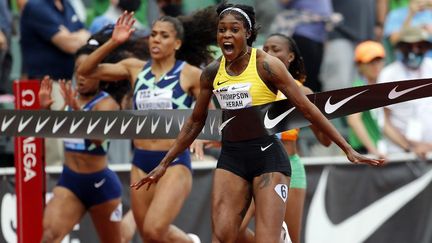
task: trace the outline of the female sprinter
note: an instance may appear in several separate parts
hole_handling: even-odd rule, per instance
[[[215,26],[218,19],[213,9],[209,8],[196,13],[192,16],[182,18],[183,24],[179,19],[167,16],[163,16],[153,24],[149,42],[151,59],[147,62],[134,58],[129,58],[114,64],[100,63],[104,58],[128,39],[134,30],[132,26],[134,22],[133,13],[124,13],[118,20],[111,38],[87,58],[78,70],[78,74],[91,79],[100,79],[106,81],[129,80],[134,91],[133,100],[134,108],[139,110],[160,109],[180,109],[191,108],[193,100],[198,97],[200,90],[199,78],[201,74],[201,70],[192,64],[199,66],[207,61],[211,55],[206,46],[215,42]],[[191,189],[192,181],[191,161],[189,151],[185,148],[176,155],[177,159],[166,171],[166,177],[162,178],[157,185],[151,186],[148,191],[142,190],[131,190],[131,204],[136,224],[140,234],[145,242],[193,242],[197,236],[187,234],[175,226],[171,224],[179,212]],[[135,146],[131,176],[131,181],[136,181],[151,172],[174,144],[174,140],[137,139],[133,141]]]
[[[42,242],[60,242],[73,228],[80,220],[87,210],[89,212],[98,234],[100,242],[111,242],[116,243],[121,241],[120,222],[122,218],[121,190],[121,183],[116,174],[107,167],[107,152],[109,141],[97,141],[86,139],[64,139],[65,154],[63,171],[57,185],[53,190],[53,197],[46,206],[43,219],[43,237]],[[119,104],[105,92],[99,90],[99,80],[89,81],[78,75],[77,80],[77,99],[69,83],[60,82],[69,109],[98,111],[107,110],[119,110]],[[50,97],[52,88],[52,81],[46,76],[42,81],[39,93],[40,104],[42,108],[48,109],[53,101]],[[89,54],[96,49],[96,46],[87,44],[77,51],[75,64],[77,68]]]
[[[303,214],[303,210],[306,193],[306,174],[304,166],[300,160],[297,149],[296,142],[299,133],[299,129],[293,129],[281,133],[281,140],[288,154],[292,170],[285,215],[285,222],[287,222],[289,235],[293,243],[300,243],[300,238]],[[301,88],[304,94],[311,94],[312,90],[302,85],[306,79],[304,62],[296,43],[292,38],[282,34],[272,34],[266,40],[262,49],[267,53],[280,59],[285,65],[288,70]],[[253,201],[246,215],[241,227],[238,242],[254,242],[253,232],[246,229],[250,219],[253,215],[254,207]],[[320,143],[327,147],[331,144],[331,140],[316,128],[312,124],[311,128]],[[284,95],[278,92],[278,99],[287,99]]]
[[[345,152],[349,160],[354,163],[365,163],[379,166],[384,160],[370,159],[357,153],[350,146],[315,106],[308,100],[289,73],[284,65],[279,59],[264,52],[250,47],[255,39],[257,34],[255,27],[255,16],[254,9],[250,6],[221,3],[217,11],[219,17],[217,37],[218,44],[224,56],[213,62],[203,70],[201,77],[201,92],[191,116],[185,124],[176,141],[157,167],[144,178],[132,186],[138,188],[146,184],[158,184],[164,179],[163,175],[168,172],[167,168],[176,157],[193,142],[202,129],[205,122],[209,103],[214,92],[218,96],[226,91],[247,93],[252,100],[243,100],[244,107],[265,104],[275,101],[278,89],[316,126],[321,130]],[[222,148],[214,178],[212,197],[212,212],[213,242],[234,242],[238,235],[240,225],[253,197],[256,207],[255,211],[256,223],[256,242],[279,242],[282,223],[285,215],[285,204],[286,194],[281,193],[280,187],[286,190],[290,182],[290,162],[283,146],[276,136],[265,136],[255,139],[238,142],[228,141],[222,137]],[[222,109],[227,109],[226,102],[235,103],[242,103],[219,99]]]

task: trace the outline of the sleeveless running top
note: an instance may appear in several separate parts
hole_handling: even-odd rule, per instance
[[[93,143],[90,139],[68,138],[63,139],[64,143],[64,147],[66,151],[82,153],[94,155],[106,155],[109,145],[109,140],[103,140],[101,145]],[[109,96],[109,94],[103,91],[99,92],[93,99],[83,106],[82,111],[88,111],[92,110],[95,105],[100,101]],[[72,110],[69,107],[68,110]]]
[[[185,61],[177,60],[173,68],[157,81],[151,70],[151,60],[149,60],[138,75],[137,79],[135,83],[133,101],[134,109],[139,110],[169,109],[186,109],[191,108],[194,97],[183,90],[180,84],[180,74],[186,63]]]
[[[252,48],[249,62],[245,70],[240,74],[236,76],[230,76],[225,69],[225,58],[222,57],[216,78],[213,82],[214,91],[213,92],[217,98],[222,109],[237,109],[269,103],[276,100],[276,94],[271,91],[260,77],[257,70],[256,63],[256,49]]]
[[[281,133],[281,140],[288,141],[296,141],[298,138],[300,130],[299,128],[296,128],[282,132]],[[287,99],[285,95],[282,92],[278,91],[277,98],[277,100]],[[302,86],[303,84],[297,80],[295,80],[298,86]]]

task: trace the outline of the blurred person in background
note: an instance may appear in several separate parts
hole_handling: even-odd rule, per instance
[[[12,15],[8,0],[0,0],[0,95],[5,95],[3,94],[11,93],[12,90],[10,80],[10,74],[12,66],[11,44],[12,30]]]
[[[432,110],[432,98],[424,98],[420,99],[404,102],[384,107],[384,126],[383,130],[386,137],[385,142],[388,155],[391,153],[416,152],[420,156],[424,156],[424,150],[427,146],[422,149],[419,146],[426,142],[431,144],[432,140],[432,128],[429,123],[432,119],[432,113],[427,111]],[[425,78],[432,78],[432,59],[426,56],[427,51],[431,49],[428,32],[420,27],[409,27],[403,29],[400,34],[399,41],[396,45],[397,51],[395,61],[384,68],[378,78],[378,83],[392,82],[398,80],[405,80]]]
[[[136,12],[139,8],[141,4],[142,0],[110,0],[110,4],[107,9],[102,15],[95,17],[89,28],[90,33],[95,33],[102,29],[103,27],[111,24],[115,24],[117,20],[124,11],[132,12]],[[138,30],[143,30],[144,26],[137,20],[133,26]]]
[[[351,145],[357,152],[365,154],[369,153],[381,158],[385,158],[385,155],[379,151],[379,143],[381,143],[382,134],[381,129],[378,123],[378,110],[374,109],[354,114],[347,116],[347,121],[350,128],[348,136],[348,140]],[[354,87],[376,84],[378,76],[384,66],[385,51],[383,46],[379,42],[371,41],[365,41],[358,45],[355,50],[355,61],[357,66],[358,74],[356,79],[353,84]]]
[[[23,65],[23,79],[41,79],[47,74],[54,80],[64,79],[71,80],[73,75],[74,65],[74,55],[76,51],[86,43],[90,35],[70,4],[68,0],[29,0],[25,4],[20,17],[20,28],[21,34],[20,43]],[[63,157],[61,140],[51,138],[47,138],[45,144],[46,150],[45,151],[47,165],[54,164],[61,164]],[[59,83],[54,82],[52,94],[54,101],[49,109],[58,110],[64,106],[64,101],[60,93]]]
[[[20,25],[21,37],[20,41],[23,58],[23,66],[25,74],[32,79],[40,79],[45,75],[50,75],[52,79],[56,80],[61,79],[72,79],[74,64],[74,55],[77,50],[86,43],[90,35],[76,14],[69,2],[64,0],[29,0],[25,5],[20,20]]]
[[[432,33],[432,0],[410,0],[409,5],[400,7],[392,10],[389,12],[384,25],[384,41],[387,45],[388,61],[391,62],[396,59],[395,53],[396,49],[396,44],[399,43],[401,30],[408,27],[420,27],[427,31],[430,36]],[[427,56],[432,57],[432,53],[430,50],[427,54]]]
[[[382,23],[378,21],[383,21],[385,8],[387,0],[332,0],[334,12],[340,13],[343,17],[343,21],[339,24],[329,33],[329,37],[325,47],[323,60],[320,72],[320,78],[322,81],[323,91],[338,89],[342,88],[351,87],[353,81],[355,76],[354,49],[358,43],[368,40],[377,40],[381,38],[382,28]]]
[[[183,11],[182,10],[182,0],[157,0],[157,4],[161,11],[162,16],[163,15],[175,17],[182,15]]]
[[[281,33],[292,37],[296,42],[304,58],[304,62],[308,78],[304,85],[316,92],[321,91],[321,82],[319,79],[319,72],[323,56],[324,44],[327,38],[327,34],[326,23],[330,21],[333,10],[331,0],[279,0],[280,7],[286,9],[277,15],[272,26],[272,32],[277,33]]]
[[[390,42],[395,45],[400,41],[402,29],[409,27],[420,27],[427,31],[430,36],[432,33],[432,0],[411,0],[408,6],[403,7],[395,9],[389,12],[384,26],[384,37],[389,38]]]

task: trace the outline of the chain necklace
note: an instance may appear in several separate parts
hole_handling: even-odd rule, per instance
[[[246,51],[241,55],[237,57],[226,66],[226,69],[229,69],[233,63],[234,63],[239,60],[244,56],[248,54],[248,48],[246,48]]]

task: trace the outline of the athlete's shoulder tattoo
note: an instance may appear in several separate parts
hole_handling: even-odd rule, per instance
[[[208,65],[203,71],[201,77],[201,79],[202,81],[213,82],[217,74],[219,67],[219,63],[218,61],[214,61]]]
[[[265,60],[262,62],[262,66],[267,75],[272,78],[275,77],[275,74],[267,60]]]

